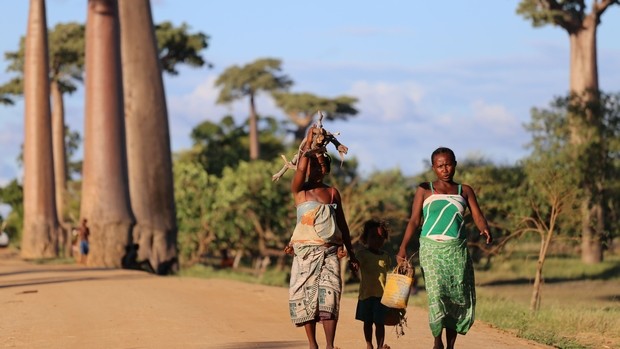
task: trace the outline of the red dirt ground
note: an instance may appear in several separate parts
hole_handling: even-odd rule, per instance
[[[292,325],[288,318],[287,289],[224,280],[171,277],[159,277],[136,271],[86,268],[78,265],[37,265],[19,260],[15,255],[4,248],[0,253],[0,348],[70,349],[205,348],[243,349],[248,348],[307,348],[304,331]],[[457,349],[523,349],[550,348],[521,339],[477,321],[468,334],[457,339]],[[404,336],[397,338],[393,327],[386,327],[386,343],[393,348],[432,348],[432,337],[427,325],[427,314],[423,309],[410,306],[407,311],[408,323]],[[365,348],[361,322],[354,320],[356,299],[345,297],[342,301],[340,317],[335,344],[342,349]],[[324,347],[324,337],[319,327],[318,336],[320,347]]]

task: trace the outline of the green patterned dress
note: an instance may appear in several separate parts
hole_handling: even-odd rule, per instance
[[[423,206],[424,221],[420,241],[420,263],[423,272],[428,299],[429,309],[429,323],[433,336],[439,336],[443,328],[453,329],[460,334],[466,334],[474,322],[476,297],[473,265],[467,247],[467,242],[463,227],[463,214],[468,205],[461,195],[461,187],[459,183],[457,195],[447,194],[436,194],[431,184],[432,195],[425,200]]]

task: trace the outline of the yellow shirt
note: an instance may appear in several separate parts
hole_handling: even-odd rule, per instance
[[[385,251],[380,250],[378,254],[372,252],[365,247],[356,253],[356,256],[360,264],[360,276],[361,280],[359,290],[359,294],[358,299],[362,300],[371,297],[382,297],[386,280],[386,276],[390,266],[390,258]]]

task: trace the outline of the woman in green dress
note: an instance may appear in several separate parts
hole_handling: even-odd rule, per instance
[[[433,349],[444,349],[442,333],[445,327],[447,349],[453,349],[458,334],[466,334],[474,322],[476,300],[473,265],[469,255],[463,217],[465,210],[469,208],[475,224],[489,245],[492,241],[487,222],[479,206],[473,189],[469,185],[456,183],[453,179],[457,163],[454,153],[450,148],[439,147],[431,155],[432,168],[437,177],[436,181],[421,183],[417,188],[413,202],[411,215],[396,260],[406,259],[406,247],[421,225],[419,252],[420,264],[423,272],[428,299],[430,328],[435,340]]]

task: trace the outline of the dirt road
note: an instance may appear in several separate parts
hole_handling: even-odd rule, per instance
[[[65,349],[209,348],[239,349],[246,348],[307,348],[304,331],[291,325],[288,315],[287,289],[222,280],[173,277],[158,277],[135,271],[86,268],[74,265],[36,265],[24,262],[4,252],[0,257],[0,348]],[[520,339],[478,321],[466,336],[459,336],[457,346],[461,349],[518,349],[550,348]],[[408,326],[403,337],[397,338],[393,327],[386,327],[386,343],[393,348],[432,348],[432,338],[427,327],[425,310],[418,308],[408,307]],[[336,342],[341,349],[365,348],[360,321],[354,321],[355,299],[345,297],[342,302]],[[319,343],[322,348],[325,342],[319,330]]]

